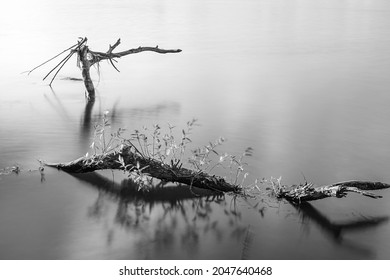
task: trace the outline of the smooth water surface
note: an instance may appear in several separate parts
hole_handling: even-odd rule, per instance
[[[86,154],[92,141],[94,126],[108,109],[113,130],[121,127],[131,131],[155,124],[165,127],[168,122],[176,126],[178,134],[189,119],[197,118],[200,124],[191,135],[193,148],[223,136],[229,140],[218,150],[240,155],[248,146],[254,148],[254,155],[248,159],[248,184],[258,178],[282,177],[283,184],[294,184],[311,181],[319,185],[354,179],[389,182],[390,146],[390,94],[390,4],[383,0],[314,0],[268,0],[102,1],[56,1],[8,1],[0,20],[0,53],[2,65],[0,71],[0,168],[18,165],[24,172],[0,177],[0,259],[237,259],[390,259],[389,233],[390,195],[389,190],[377,191],[385,197],[378,201],[352,194],[342,199],[328,199],[311,203],[314,208],[296,209],[292,205],[269,198],[246,201],[229,197],[210,197],[205,194],[195,194],[189,189],[170,186],[142,195],[118,171],[74,176],[48,168],[40,175],[38,158],[49,162],[65,162]],[[93,70],[97,96],[95,103],[85,102],[83,83],[65,78],[81,78],[74,58],[68,62],[50,88],[42,79],[59,60],[36,70],[29,75],[20,73],[30,69],[75,43],[79,36],[88,37],[91,50],[104,51],[120,37],[122,42],[117,50],[156,45],[162,48],[181,48],[183,52],[176,54],[139,53],[121,58],[118,63],[119,73],[104,61],[100,66],[100,76]],[[121,197],[111,190],[125,185],[130,189],[130,195]],[[341,226],[357,220],[367,221],[360,227]],[[368,224],[374,217],[381,221],[375,227]]]

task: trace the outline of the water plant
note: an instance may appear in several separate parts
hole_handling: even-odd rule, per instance
[[[390,185],[385,183],[354,180],[336,183],[331,185],[319,186],[307,182],[297,185],[287,186],[281,185],[281,178],[268,180],[256,180],[251,184],[244,186],[248,174],[245,170],[245,158],[252,155],[253,149],[249,147],[239,156],[218,152],[216,148],[226,141],[221,137],[214,141],[189,151],[188,145],[192,143],[191,136],[193,127],[197,125],[196,119],[187,122],[187,127],[181,130],[180,136],[176,136],[175,127],[168,123],[168,130],[163,131],[159,124],[154,125],[152,131],[145,127],[140,130],[136,130],[127,137],[122,136],[125,130],[121,128],[112,133],[108,131],[110,124],[108,120],[108,110],[103,115],[101,123],[95,126],[95,138],[91,146],[92,155],[87,154],[83,157],[68,163],[45,164],[69,172],[83,173],[103,169],[118,169],[122,170],[139,183],[140,189],[147,189],[154,185],[153,178],[158,179],[163,186],[167,181],[220,192],[230,192],[236,194],[246,195],[255,190],[261,192],[259,185],[265,183],[271,186],[274,195],[278,198],[282,198],[294,203],[298,203],[330,197],[344,197],[350,191],[374,198],[378,198],[382,196],[367,191],[386,188],[390,188]],[[224,176],[210,174],[220,167]],[[189,160],[183,160],[187,155]]]
[[[246,164],[243,159],[252,155],[253,149],[249,147],[239,156],[218,152],[217,148],[227,140],[222,137],[201,147],[192,148],[188,147],[192,143],[191,136],[194,129],[198,124],[198,120],[194,118],[186,123],[186,127],[176,134],[176,127],[168,122],[166,130],[158,124],[154,124],[152,128],[144,127],[140,129],[136,129],[125,138],[126,129],[120,128],[111,133],[111,126],[109,120],[109,112],[105,111],[100,122],[95,125],[94,139],[90,147],[92,152],[86,154],[84,163],[91,165],[103,164],[103,158],[114,155],[115,166],[127,173],[138,184],[140,189],[148,189],[154,185],[151,169],[158,172],[157,177],[163,184],[169,181],[187,183],[192,186],[197,179],[206,180],[200,185],[207,185],[208,181],[212,182],[216,185],[220,184],[230,186],[232,190],[243,190],[244,182],[248,175],[244,168]],[[215,172],[218,168],[224,170],[219,173],[227,173],[226,177],[219,177],[215,175],[208,175],[213,171]],[[136,159],[129,161],[123,152],[126,148],[132,155],[136,155]],[[184,181],[177,178],[187,177]],[[253,184],[257,186],[257,181]]]

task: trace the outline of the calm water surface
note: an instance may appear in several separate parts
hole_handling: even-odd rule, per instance
[[[385,198],[376,201],[354,194],[342,199],[328,199],[312,203],[313,208],[297,209],[292,205],[270,199],[249,201],[195,194],[188,189],[171,186],[142,195],[119,173],[106,172],[74,176],[46,168],[43,176],[37,171],[39,158],[49,162],[63,162],[77,158],[88,152],[93,136],[94,126],[108,109],[113,130],[122,126],[130,131],[158,123],[163,127],[169,122],[181,128],[194,117],[200,120],[192,136],[194,148],[222,136],[229,140],[219,150],[239,155],[247,147],[254,147],[254,156],[248,159],[249,182],[259,178],[281,177],[284,184],[296,184],[308,180],[320,185],[354,179],[390,182],[390,112],[388,108],[390,101],[390,5],[387,1],[255,0],[120,1],[58,1],[9,1],[0,20],[0,53],[2,64],[0,71],[0,169],[18,164],[24,171],[20,175],[0,176],[0,259],[184,259],[390,259],[390,225],[386,221],[390,211],[390,191],[379,191]],[[91,50],[104,51],[120,37],[122,42],[118,50],[146,46],[184,49],[180,54],[141,53],[120,59],[117,72],[107,63],[101,63],[100,77],[93,71],[97,94],[96,103],[85,103],[83,83],[64,79],[68,77],[80,78],[75,58],[65,66],[51,88],[41,79],[56,63],[40,68],[29,75],[21,74],[75,43],[78,36],[87,36]],[[340,225],[380,217],[385,221],[377,226],[341,229]],[[111,190],[127,185],[130,194],[123,198]]]

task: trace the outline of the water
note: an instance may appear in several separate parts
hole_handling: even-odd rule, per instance
[[[245,202],[231,198],[199,198],[188,190],[171,187],[142,196],[133,191],[122,199],[106,190],[113,185],[126,184],[121,173],[102,172],[97,175],[74,176],[46,168],[43,177],[39,174],[37,158],[52,162],[69,161],[85,154],[91,145],[94,124],[101,119],[104,111],[108,110],[113,129],[121,127],[133,130],[158,123],[164,126],[168,121],[180,128],[195,116],[201,125],[192,136],[194,147],[223,136],[229,140],[219,150],[239,155],[246,147],[253,147],[255,152],[248,160],[249,181],[264,177],[281,177],[285,185],[303,182],[305,178],[319,185],[353,179],[390,182],[388,168],[390,161],[389,96],[390,46],[390,6],[387,1],[312,1],[306,0],[284,1],[204,1],[100,1],[98,6],[92,1],[9,1],[0,20],[0,49],[2,65],[0,72],[0,169],[18,164],[24,170],[20,175],[0,176],[0,259],[241,259],[386,259],[390,257],[389,224],[385,222],[375,226],[339,232],[338,224],[356,220],[388,216],[390,191],[379,191],[385,198],[376,200],[352,194],[343,199],[328,199],[312,203],[315,209],[295,209],[291,204],[270,200]],[[141,53],[120,58],[117,73],[108,63],[102,63],[100,77],[93,71],[97,92],[95,104],[85,104],[83,83],[63,79],[67,77],[81,77],[74,59],[64,67],[51,89],[42,78],[55,64],[38,69],[29,75],[21,74],[75,43],[78,36],[87,36],[91,50],[104,51],[120,37],[122,42],[118,50],[146,46],[184,49],[180,54]]]

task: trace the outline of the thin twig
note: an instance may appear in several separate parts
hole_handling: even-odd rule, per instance
[[[120,72],[118,68],[114,65],[113,61],[112,60],[114,59],[109,58],[109,60],[111,64],[117,72]]]
[[[54,75],[52,79],[49,84],[50,87],[52,83],[59,72],[62,68],[72,56],[75,52],[76,51],[72,51],[71,53],[72,54],[68,56],[68,57],[60,67]]]
[[[43,79],[44,81],[57,67],[61,66],[60,67],[55,74],[50,83],[49,85],[50,87],[52,83],[59,72],[66,63],[72,56],[73,54],[77,52],[82,45],[87,41],[87,38],[84,38],[75,45],[77,46],[76,48],[71,50],[71,52],[52,69]]]
[[[43,79],[44,80],[58,67],[65,61],[67,61],[74,53],[73,49],[68,55],[57,64],[54,68],[49,71]]]
[[[35,70],[40,67],[47,63],[56,58],[65,52],[71,49],[79,44],[79,43],[76,44],[68,48],[51,58],[37,66],[32,69],[28,71],[26,71],[21,73],[25,73],[27,72],[28,74],[28,75]]]
[[[112,52],[120,43],[120,38],[119,38],[116,43],[112,46],[110,44],[109,49],[107,52],[108,53],[112,53]]]

